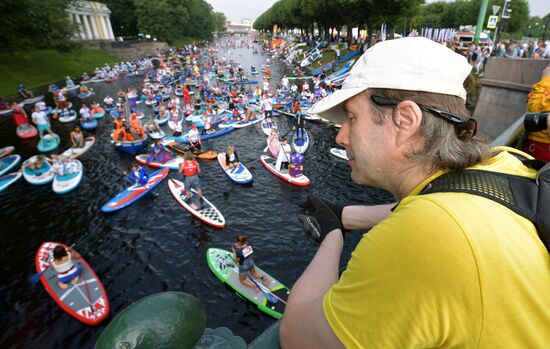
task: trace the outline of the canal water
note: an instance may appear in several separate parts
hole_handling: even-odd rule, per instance
[[[207,326],[213,328],[225,326],[249,342],[275,321],[225,286],[209,271],[204,254],[209,247],[229,249],[237,234],[245,233],[255,245],[255,263],[291,288],[314,255],[316,248],[304,235],[297,218],[300,203],[310,194],[320,194],[338,203],[384,203],[393,200],[386,192],[352,183],[347,163],[331,155],[328,150],[335,145],[336,130],[332,125],[320,123],[306,123],[314,143],[305,154],[305,174],[313,181],[310,187],[297,187],[282,181],[266,170],[258,160],[266,144],[262,130],[252,126],[206,142],[206,147],[222,153],[229,144],[235,145],[241,160],[254,175],[253,185],[244,187],[231,183],[216,161],[200,160],[205,195],[226,216],[227,228],[220,230],[210,228],[194,218],[174,200],[165,181],[154,190],[157,195],[146,196],[130,206],[113,214],[102,214],[100,207],[128,185],[122,174],[134,161],[133,156],[117,152],[110,140],[113,119],[107,115],[94,133],[99,141],[80,159],[85,167],[83,181],[77,190],[64,195],[55,195],[50,185],[32,186],[22,179],[0,194],[0,279],[0,321],[1,327],[0,348],[92,348],[102,331],[112,318],[129,305],[148,295],[166,291],[183,291],[198,297],[207,312]],[[86,259],[103,282],[111,304],[111,317],[95,328],[84,325],[67,314],[49,297],[41,283],[31,284],[28,280],[35,271],[34,260],[37,249],[44,241],[56,241],[71,245]],[[36,153],[37,139],[23,141],[17,137],[11,116],[0,116],[0,146],[13,145],[24,160]],[[119,79],[112,84],[101,83],[91,84],[96,94],[84,102],[102,101],[106,94],[115,95],[119,88],[138,87],[143,76]],[[247,72],[253,64],[259,68],[267,56],[254,54],[250,48],[231,50],[231,58],[242,63]],[[341,267],[344,267],[363,232],[347,233]],[[59,151],[69,147],[69,133],[73,124],[62,124],[53,119],[52,128],[63,139]],[[272,84],[279,81],[287,67],[275,59],[272,66],[273,75]],[[290,128],[289,118],[282,116],[278,119],[282,135]],[[79,110],[82,100],[71,96],[74,109]],[[228,51],[217,53],[229,57]],[[48,95],[48,105],[54,104]],[[153,112],[143,107],[146,114]]]

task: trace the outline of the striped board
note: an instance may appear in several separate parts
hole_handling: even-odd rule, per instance
[[[186,203],[186,195],[184,183],[174,179],[170,179],[168,183],[170,191],[178,203],[191,213],[194,216],[205,223],[216,228],[220,229],[225,227],[225,219],[219,210],[209,201],[203,196],[203,209],[198,209],[195,203]],[[199,194],[193,189],[191,189],[191,202],[193,202],[195,196]]]
[[[40,280],[48,293],[64,311],[84,323],[90,325],[96,325],[109,316],[110,310],[110,304],[105,290],[101,282],[93,270],[83,258],[74,261],[77,267],[81,269],[80,277],[75,285],[69,284],[69,287],[65,289],[60,288],[57,282],[56,272],[49,267],[53,250],[58,244],[66,248],[68,247],[64,245],[56,242],[44,242],[37,251],[35,261],[36,268],[37,272],[45,272],[40,276]]]
[[[149,181],[145,185],[141,185],[135,184],[129,187],[117,195],[112,199],[102,206],[101,211],[106,212],[113,212],[128,206],[136,201],[159,184],[169,173],[169,168],[164,168],[166,169],[161,169],[154,172],[149,176]]]
[[[260,161],[267,169],[278,177],[292,184],[299,186],[307,186],[311,183],[308,177],[303,174],[297,177],[294,177],[289,174],[287,169],[282,168],[279,170],[276,169],[276,159],[273,158],[266,155],[261,155]]]
[[[29,123],[17,126],[16,131],[17,136],[24,139],[29,138],[35,137],[38,133],[38,132],[37,128]]]
[[[239,163],[239,167],[232,169],[226,166],[226,153],[219,153],[217,157],[219,163],[222,168],[228,177],[234,182],[238,184],[244,184],[249,183],[253,181],[253,177],[249,170],[245,166],[242,162]]]
[[[238,267],[232,256],[232,252],[226,250],[215,248],[209,248],[206,253],[206,257],[208,265],[213,274],[221,281],[229,286],[246,299],[255,304],[259,310],[275,318],[279,319],[283,316],[285,307],[290,291],[287,287],[257,266],[254,267],[258,272],[269,280],[269,286],[264,286],[260,280],[255,280],[262,291],[257,293],[254,289],[242,284],[239,279]],[[269,302],[264,293],[268,293],[275,297],[271,300],[277,300],[273,303]]]

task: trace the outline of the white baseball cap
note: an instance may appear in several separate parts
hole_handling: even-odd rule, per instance
[[[409,37],[400,39],[389,40],[378,43],[366,51],[352,68],[341,89],[317,102],[309,111],[334,122],[343,122],[346,118],[346,114],[342,107],[342,103],[354,96],[370,88],[380,88],[429,92],[457,96],[466,101],[466,92],[463,85],[472,68],[465,57],[454,52],[448,48],[431,40],[421,37]]]

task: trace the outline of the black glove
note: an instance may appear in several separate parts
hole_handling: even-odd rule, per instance
[[[302,204],[300,206],[305,210],[305,214],[297,214],[307,235],[311,236],[316,242],[320,243],[328,233],[335,229],[340,229],[344,235],[344,230],[341,218],[343,207],[329,202],[317,196],[309,196],[307,200]]]

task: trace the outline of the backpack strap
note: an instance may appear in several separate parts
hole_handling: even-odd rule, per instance
[[[537,177],[533,179],[526,177],[482,170],[467,170],[447,173],[430,182],[418,195],[422,195],[440,192],[452,192],[474,194],[495,201],[532,222],[537,229],[539,237],[550,253],[550,162],[538,169]],[[536,168],[540,166],[540,162],[527,161]]]

